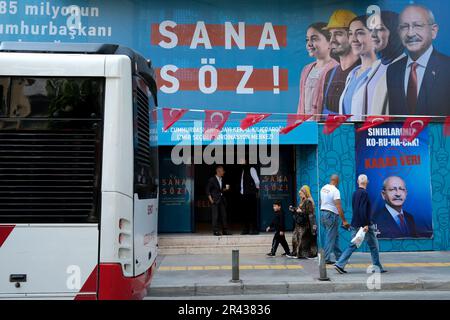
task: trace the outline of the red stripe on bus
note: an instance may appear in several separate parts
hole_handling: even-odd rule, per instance
[[[279,82],[279,86],[274,86],[274,78],[272,69],[254,69],[248,81],[245,85],[245,88],[252,88],[256,91],[273,91],[274,88],[278,88],[282,91],[288,90],[288,69],[280,69]],[[175,72],[168,72],[168,74],[177,78],[180,84],[179,91],[199,91],[199,69],[191,68],[180,68]],[[244,73],[243,71],[238,71],[235,69],[217,69],[218,74],[217,89],[219,91],[235,91],[240,83]],[[159,90],[163,86],[172,87],[171,83],[162,79],[160,73],[161,69],[159,68],[155,70],[156,72],[156,76]],[[207,76],[206,86],[210,84],[208,77]]]
[[[75,298],[75,300],[95,300],[96,298],[97,287],[98,279],[98,266],[96,265],[86,280],[79,292],[79,293]]]
[[[167,28],[167,30],[177,35],[178,41],[176,46],[190,46],[192,41],[196,26],[195,24],[178,24],[173,28]],[[225,46],[225,26],[222,24],[205,24],[211,46]],[[258,47],[260,42],[264,25],[245,25],[245,47]],[[287,26],[277,25],[273,25],[273,29],[278,43],[280,47],[287,47]],[[161,41],[166,42],[170,42],[170,39],[162,35],[159,30],[159,24],[151,24],[151,45],[158,45]],[[232,39],[231,43],[232,47],[237,47],[236,43]],[[237,23],[232,25],[237,32],[238,28]],[[203,47],[203,44],[199,44],[198,48]],[[272,48],[269,44],[266,48]]]
[[[0,247],[2,246],[15,227],[15,225],[0,225]]]
[[[99,271],[99,283],[98,298],[101,300],[142,300],[147,294],[147,289],[151,282],[156,264],[155,262],[146,272],[136,277],[126,277],[123,275],[122,266],[118,264],[101,263]]]

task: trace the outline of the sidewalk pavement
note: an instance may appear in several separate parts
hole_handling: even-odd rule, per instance
[[[259,254],[241,254],[239,258],[240,262],[240,283],[231,283],[231,252],[227,255],[220,254],[202,255],[162,255],[157,258],[157,269],[149,289],[149,297],[173,297],[225,295],[290,294],[313,293],[349,292],[388,291],[450,291],[450,252],[381,253],[381,261],[388,273],[374,275],[366,272],[370,264],[370,254],[357,252],[350,258],[350,264],[345,268],[349,273],[342,275],[337,273],[332,266],[327,266],[327,274],[331,281],[319,281],[318,260],[304,260],[290,259],[278,255],[272,258]],[[380,289],[373,285],[373,282],[380,278]],[[368,280],[372,282],[371,289],[368,288]]]

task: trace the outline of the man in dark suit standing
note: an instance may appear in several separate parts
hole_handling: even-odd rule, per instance
[[[226,191],[223,184],[223,177],[225,173],[223,166],[216,166],[216,175],[210,178],[207,185],[206,189],[206,193],[211,204],[212,213],[212,217],[213,231],[215,236],[220,236],[219,227],[219,216],[221,219],[223,231],[223,235],[231,235],[227,230],[228,226],[227,223],[226,200],[222,192]]]
[[[385,202],[385,206],[375,215],[374,220],[380,232],[380,238],[405,238],[418,237],[414,217],[402,209],[407,196],[406,184],[402,178],[395,176],[391,176],[386,179],[383,184],[383,188],[381,194]]]
[[[435,50],[432,43],[437,36],[439,29],[432,12],[424,6],[418,5],[409,5],[402,12],[399,19],[399,34],[408,55],[404,58],[390,65],[387,71],[387,83],[390,115],[449,115],[450,92],[449,88],[450,78],[450,57],[444,55]]]

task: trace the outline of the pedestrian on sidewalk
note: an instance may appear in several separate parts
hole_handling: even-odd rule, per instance
[[[358,178],[357,182],[359,187],[353,194],[352,201],[352,208],[353,212],[352,221],[350,229],[352,233],[352,240],[356,235],[361,226],[365,233],[364,241],[367,241],[371,252],[372,264],[378,268],[379,272],[383,273],[386,272],[381,263],[379,257],[379,247],[376,235],[376,228],[372,220],[371,210],[371,206],[367,190],[368,180],[366,175],[362,174]],[[346,273],[345,268],[346,265],[353,252],[357,250],[357,246],[353,243],[351,243],[341,256],[335,265],[335,269],[342,274]]]
[[[211,206],[213,233],[216,236],[220,236],[220,224],[222,225],[223,231],[223,235],[232,235],[228,231],[227,217],[226,204],[226,200],[223,193],[229,190],[224,187],[223,183],[223,179],[225,172],[224,167],[220,165],[216,167],[216,172],[215,176],[210,178],[207,185],[206,189],[206,193],[210,202]]]
[[[260,186],[260,182],[256,168],[253,166],[249,165],[248,160],[244,158],[241,160],[242,166],[241,178],[240,183],[240,194],[242,203],[244,223],[244,228],[241,234],[244,235],[248,234],[255,235],[259,234],[258,227],[258,220],[257,207],[258,195]]]
[[[275,231],[274,237],[272,243],[272,247],[270,253],[267,254],[270,258],[275,256],[279,244],[281,244],[285,252],[284,255],[290,255],[289,246],[286,240],[285,235],[285,214],[282,208],[281,201],[277,200],[273,204],[274,217],[270,225],[266,230],[268,232],[272,230]]]
[[[309,186],[305,185],[299,190],[300,202],[299,207],[295,208],[291,207],[290,210],[293,214],[295,225],[292,241],[292,253],[287,257],[300,259],[305,258],[313,258],[317,256],[317,240],[316,238],[317,228],[315,216],[315,210],[314,201],[312,198]]]
[[[333,174],[330,179],[330,183],[321,188],[320,195],[321,221],[325,231],[325,236],[324,251],[326,264],[334,264],[335,262],[331,260],[331,254],[333,251],[336,259],[338,261],[342,253],[342,252],[339,246],[339,217],[341,218],[343,226],[348,229],[349,225],[345,218],[341,202],[340,192],[338,188],[339,182],[339,175]]]

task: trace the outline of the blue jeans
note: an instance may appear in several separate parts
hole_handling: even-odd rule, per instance
[[[325,229],[325,235],[324,252],[326,261],[331,261],[331,254],[333,251],[337,261],[341,256],[342,252],[339,246],[339,234],[338,230],[339,222],[339,215],[329,211],[321,210],[321,222]]]
[[[368,231],[365,236],[364,241],[366,241],[370,249],[372,261],[373,265],[378,267],[380,271],[384,270],[380,262],[379,255],[379,247],[377,238],[375,232],[375,225],[370,225]],[[338,266],[343,269],[344,269],[347,263],[353,252],[357,250],[356,244],[350,243],[349,247],[345,250],[341,257],[336,264]],[[351,238],[352,239],[355,237],[358,231],[357,229],[351,228],[352,235]]]

